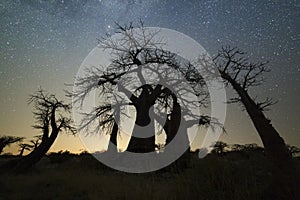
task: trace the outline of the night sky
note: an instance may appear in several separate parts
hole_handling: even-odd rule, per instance
[[[300,2],[294,1],[199,1],[127,0],[96,0],[34,1],[21,0],[17,1],[3,0],[0,3],[0,93],[0,135],[7,135],[24,136],[30,139],[39,133],[30,127],[33,123],[32,108],[26,102],[29,94],[37,90],[40,86],[64,99],[63,89],[72,89],[64,83],[72,83],[82,61],[97,44],[97,39],[108,32],[113,34],[115,21],[121,24],[142,20],[146,26],[162,27],[176,30],[190,36],[198,42],[213,56],[222,45],[235,46],[247,52],[252,61],[269,61],[272,71],[266,75],[266,84],[249,91],[252,95],[262,99],[268,96],[280,101],[266,114],[288,144],[300,146],[300,125],[299,121],[300,105],[300,42]],[[240,107],[236,105],[229,105],[225,126],[227,133],[220,138],[229,143],[255,143],[262,144],[246,113],[241,111]],[[59,137],[52,150],[66,149],[77,152],[83,149],[78,138],[65,135]],[[228,89],[228,96],[233,93]]]

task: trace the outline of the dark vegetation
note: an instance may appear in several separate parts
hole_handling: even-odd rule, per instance
[[[0,154],[2,153],[5,147],[17,142],[21,142],[24,138],[22,137],[6,136],[0,136]]]
[[[25,172],[17,174],[11,173],[1,173],[0,178],[1,191],[0,194],[0,199],[217,199],[290,199],[296,199],[291,193],[280,189],[274,190],[268,189],[272,184],[272,173],[269,169],[270,165],[262,147],[253,144],[243,145],[228,145],[224,142],[222,154],[218,154],[220,145],[203,159],[199,159],[197,152],[186,153],[178,160],[169,166],[158,171],[144,174],[130,174],[114,170],[105,166],[95,159],[92,155],[84,152],[78,155],[65,151],[47,154],[39,163],[29,170]],[[1,155],[0,162],[5,162],[10,159],[16,159],[16,156]],[[292,159],[300,170],[300,161],[298,156]]]

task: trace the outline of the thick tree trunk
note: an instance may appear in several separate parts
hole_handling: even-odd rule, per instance
[[[53,144],[55,140],[57,137],[59,131],[57,130],[53,130],[50,137],[46,139],[45,137],[44,139],[39,146],[31,152],[31,153],[19,160],[14,168],[17,171],[22,171],[27,169],[31,167],[41,160],[42,158],[48,151]]]
[[[148,112],[149,113],[154,112],[153,110],[149,109],[149,105],[148,107],[144,107],[149,110],[147,111],[149,112],[143,111],[145,113],[147,113],[147,117],[142,115],[137,115],[136,121],[130,141],[127,148],[127,151],[131,152],[140,153],[146,153],[155,151],[155,126],[153,121],[154,119],[150,119],[149,116]],[[141,126],[137,124],[148,125],[146,126]],[[152,116],[153,116],[153,114],[149,114]],[[149,124],[149,118],[150,122]]]
[[[282,138],[272,125],[263,112],[249,95],[246,90],[245,90],[234,80],[228,75],[224,72],[220,71],[222,77],[229,82],[240,97],[242,102],[254,125],[263,143],[265,150],[267,154],[278,166],[283,167],[287,164],[285,163],[290,160],[290,155],[283,139]]]
[[[168,145],[174,138],[178,132],[180,125],[182,125],[181,122],[181,108],[178,102],[174,100],[173,105],[173,109],[171,114],[170,115],[170,119],[167,119],[166,124],[165,122],[164,129],[165,131],[167,136],[166,141],[166,145]]]
[[[150,94],[146,87],[138,98],[133,101],[135,107],[137,112],[134,130],[127,149],[130,152],[143,153],[155,151],[155,136],[154,115],[154,111],[152,107],[154,105],[157,98],[161,93],[171,93],[173,100],[173,107],[172,111],[165,124],[161,124],[163,127],[167,135],[166,144],[167,145],[173,140],[176,134],[180,134],[180,141],[177,141],[178,145],[185,145],[189,146],[189,142],[186,128],[181,128],[186,126],[180,123],[185,121],[182,120],[181,109],[176,96],[172,92],[167,89],[161,90],[161,86],[159,84]]]
[[[147,138],[140,138],[132,136],[128,145],[127,150],[127,151],[137,153],[146,153],[155,151],[155,135]],[[153,128],[153,133],[155,133],[154,129]]]
[[[181,111],[181,107],[176,98],[174,96],[173,99],[173,109],[169,119],[167,119],[166,124],[165,122],[164,129],[165,131],[167,136],[166,141],[166,149],[167,151],[168,147],[167,145],[172,142],[172,141],[177,134],[180,134],[179,138],[181,139],[179,140],[174,141],[176,146],[184,146],[188,147],[186,151],[190,151],[190,145],[187,133],[187,128],[185,122],[186,121],[182,118]]]
[[[267,191],[267,196],[271,195],[271,199],[281,199],[285,198],[294,199],[299,199],[300,195],[299,191],[300,177],[299,173],[294,165],[285,143],[283,139],[275,129],[265,115],[261,109],[241,86],[227,74],[221,71],[220,72],[222,77],[230,83],[241,98],[241,101],[245,107],[262,141],[265,148],[266,154],[271,161],[272,183]]]
[[[130,152],[139,153],[146,153],[155,151],[155,134],[154,115],[154,111],[152,106],[155,104],[155,99],[156,101],[157,96],[150,94],[147,85],[144,85],[143,91],[141,93],[138,98],[134,101],[134,105],[136,109],[136,118],[135,123],[132,134],[128,146],[126,150]]]

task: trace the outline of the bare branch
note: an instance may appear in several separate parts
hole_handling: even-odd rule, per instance
[[[214,59],[215,62],[218,67],[221,74],[225,82],[225,83],[233,85],[235,84],[240,86],[242,90],[248,94],[247,92],[251,87],[258,86],[262,84],[264,80],[264,73],[270,72],[268,65],[267,67],[268,62],[257,62],[255,63],[249,62],[247,57],[245,57],[245,53],[241,51],[236,48],[228,47],[222,47],[218,54]],[[261,111],[266,111],[269,106],[273,105],[278,102],[272,100],[271,98],[268,98],[263,101],[255,103]],[[237,103],[241,102],[241,98],[232,98],[227,102],[232,103]]]
[[[258,102],[256,104],[260,110],[264,111],[268,111],[270,106],[274,105],[279,102],[275,100],[274,100],[271,98],[267,97],[264,101]]]
[[[49,139],[50,129],[59,131],[63,129],[70,131],[74,134],[76,133],[75,127],[71,126],[72,122],[71,118],[65,115],[70,114],[71,106],[70,104],[67,104],[62,101],[58,100],[54,95],[46,93],[44,90],[40,89],[40,90],[30,96],[28,103],[32,104],[35,110],[33,113],[36,123],[32,128],[41,129],[43,133],[42,140]]]

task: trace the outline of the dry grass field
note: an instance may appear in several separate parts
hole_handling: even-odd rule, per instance
[[[93,199],[213,199],[217,200],[222,199],[238,199],[242,200],[249,199],[270,199],[274,196],[284,199],[284,198],[291,199],[291,194],[270,188],[272,177],[265,157],[260,153],[252,153],[245,155],[237,153],[229,153],[221,157],[211,154],[203,159],[198,159],[196,153],[189,153],[180,158],[178,161],[163,169],[155,172],[142,174],[130,174],[113,170],[103,165],[92,156],[88,154],[76,155],[66,153],[49,155],[29,171],[18,174],[2,172],[0,176],[0,199]],[[13,158],[14,157],[1,156],[1,163]],[[299,163],[299,159],[294,161]]]

